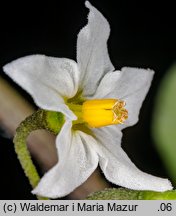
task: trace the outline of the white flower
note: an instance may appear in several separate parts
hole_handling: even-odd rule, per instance
[[[114,71],[114,68],[109,58],[107,48],[107,40],[109,36],[110,29],[107,20],[103,17],[101,13],[88,2],[86,4],[90,11],[88,18],[88,24],[79,32],[77,43],[77,63],[72,60],[64,58],[55,58],[42,55],[33,55],[21,58],[4,66],[4,70],[11,78],[32,95],[37,105],[44,109],[65,113],[66,121],[56,139],[59,162],[43,176],[37,187],[33,191],[34,194],[53,198],[65,196],[80,185],[89,177],[99,164],[106,178],[113,183],[130,189],[163,191],[172,189],[171,183],[166,179],[158,178],[140,171],[131,161],[121,147],[122,129],[135,124],[138,120],[139,110],[150,86],[153,75],[153,72],[149,70],[125,67],[120,71]],[[99,99],[109,99],[107,98],[121,99],[126,102],[126,107],[129,116],[125,123],[97,128],[93,128],[86,124],[77,124],[79,120],[73,105],[80,104],[82,100]],[[102,120],[106,117],[101,116]]]

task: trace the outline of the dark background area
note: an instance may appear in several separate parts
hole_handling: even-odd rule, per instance
[[[174,5],[169,1],[160,1],[156,4],[151,1],[133,1],[92,0],[91,3],[106,17],[110,24],[111,28],[111,34],[108,42],[108,46],[110,57],[116,69],[119,69],[124,66],[130,66],[146,68],[150,68],[156,71],[152,86],[141,110],[139,123],[132,127],[124,130],[124,136],[122,141],[122,145],[134,163],[141,169],[151,174],[163,177],[167,177],[167,173],[155,149],[151,136],[151,122],[155,98],[160,82],[164,74],[176,59],[176,30],[174,9]],[[35,54],[43,54],[58,57],[64,57],[76,60],[76,42],[78,31],[87,23],[87,19],[88,10],[85,8],[83,0],[69,1],[59,1],[47,1],[37,5],[31,1],[15,2],[16,3],[6,2],[6,5],[1,3],[0,24],[0,67],[13,60],[26,55]],[[16,156],[11,140],[0,135],[0,161],[1,169],[0,180],[1,182],[0,199],[35,199],[30,193],[31,188],[28,181],[24,175]],[[32,98],[25,92],[4,75],[1,68],[1,75],[5,78],[13,85],[33,104]]]

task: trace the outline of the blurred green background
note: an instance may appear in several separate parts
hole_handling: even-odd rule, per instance
[[[152,130],[152,134],[158,151],[168,172],[168,173],[171,178],[173,182],[174,186],[176,186],[176,64],[174,64],[167,72],[164,77],[161,83],[160,84],[157,96],[155,102],[153,117]]]

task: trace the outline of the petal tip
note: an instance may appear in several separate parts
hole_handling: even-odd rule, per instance
[[[85,5],[88,9],[89,8],[92,6],[90,2],[89,1],[85,1]]]
[[[140,68],[136,67],[132,67],[126,66],[124,67],[123,68],[122,66],[121,71],[130,70],[135,70],[142,71],[146,71],[150,73],[152,74],[150,75],[154,75],[155,72],[153,72],[155,71],[149,68],[142,68],[138,67]]]
[[[36,188],[32,190],[31,193],[35,195],[37,194],[37,192]]]
[[[38,186],[32,190],[31,193],[34,195],[43,197],[52,198],[50,199],[54,198],[52,199],[57,198],[59,198],[57,196],[53,195],[51,195],[48,191],[42,190],[40,186]]]
[[[172,190],[173,188],[172,184],[171,183],[168,179],[164,179],[163,185],[161,186],[161,190],[159,191],[163,191],[163,192],[168,190]]]
[[[8,63],[2,67],[3,71],[7,74],[11,71],[11,63]]]

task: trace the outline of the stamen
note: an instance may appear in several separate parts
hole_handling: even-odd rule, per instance
[[[114,124],[119,124],[117,123],[123,124],[124,122],[128,117],[128,111],[123,107],[127,104],[123,101],[119,100],[118,99],[113,108],[114,116],[114,121],[113,119]]]
[[[128,118],[128,111],[124,108],[126,104],[125,103],[124,101],[117,99],[95,99],[93,100],[89,100],[85,101],[81,106],[81,104],[67,103],[69,107],[75,114],[78,118],[77,120],[73,121],[73,125],[86,123],[91,127],[101,127],[116,124],[123,124],[126,119]]]
[[[98,99],[94,100],[89,100],[83,103],[82,108],[82,115],[83,121],[87,122],[89,126],[94,127],[101,127],[116,124],[122,124],[128,117],[128,111],[124,108],[125,104],[125,102],[117,99]]]

